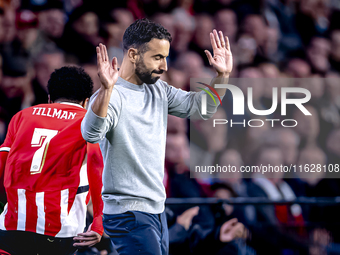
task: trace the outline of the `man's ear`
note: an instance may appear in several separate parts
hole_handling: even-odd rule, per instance
[[[137,59],[139,54],[138,55],[138,50],[134,48],[130,48],[127,53],[127,55],[129,59],[132,63],[136,63]]]
[[[50,98],[50,94],[48,94],[48,102],[49,104],[53,103]]]
[[[80,103],[83,108],[86,109],[87,109],[88,106],[89,98],[86,98],[85,100]]]

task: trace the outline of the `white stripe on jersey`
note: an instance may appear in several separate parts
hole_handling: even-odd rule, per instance
[[[26,202],[25,189],[19,189],[17,190],[18,196],[18,217],[17,226],[17,230],[25,231],[26,219]]]
[[[0,152],[3,151],[9,152],[10,151],[10,147],[2,147],[1,149],[0,147]]]
[[[36,233],[40,234],[44,234],[45,232],[45,219],[44,202],[44,192],[37,192],[36,195],[36,203],[38,214],[36,229]]]
[[[62,238],[67,237],[71,237],[75,236],[79,233],[83,233],[86,223],[86,215],[87,207],[85,202],[88,192],[84,192],[76,195],[69,213],[67,211],[69,200],[68,190],[64,190],[61,193],[61,229],[55,237]],[[80,177],[79,186],[80,187],[89,185],[87,171],[87,156],[85,156],[80,172],[79,177]],[[68,192],[66,196],[66,191]],[[63,206],[65,207],[63,210]]]
[[[67,224],[66,220],[68,216],[68,212],[69,194],[69,190],[67,189],[61,191],[61,199],[60,204],[61,210],[60,215],[61,229],[57,235],[55,236],[58,237],[59,233],[63,231],[65,227],[65,224]]]
[[[0,216],[0,229],[2,230],[6,230],[5,225],[5,216],[7,212],[7,209],[8,205],[6,202],[6,206],[5,204],[4,209]]]

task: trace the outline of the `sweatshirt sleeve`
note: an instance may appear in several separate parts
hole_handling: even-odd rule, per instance
[[[121,105],[121,101],[118,90],[114,89],[111,96],[110,102],[108,106],[107,116],[103,117],[97,116],[92,110],[92,105],[97,95],[98,94],[94,94],[91,98],[87,113],[82,121],[81,126],[81,132],[84,139],[88,142],[93,143],[97,143],[105,137],[106,133],[117,125],[120,114]]]
[[[195,92],[190,92],[179,89],[167,84],[166,82],[163,82],[163,85],[165,88],[168,100],[168,113],[175,116],[183,118],[188,117],[192,119],[207,119],[211,118],[216,111],[218,106],[219,106],[219,102],[218,98],[215,94],[211,92],[209,88],[204,88],[212,94],[215,100],[215,102],[205,91]],[[201,106],[202,97],[205,93],[207,99],[206,114],[207,115],[203,115],[201,111],[202,107]],[[224,96],[221,97],[221,101]]]
[[[103,203],[101,195],[102,185],[103,160],[100,149],[99,145],[95,144],[87,143],[87,163],[88,167],[87,169],[90,192],[91,197],[93,206],[93,221],[91,229],[101,235],[103,234],[103,226],[102,222],[103,208]]]

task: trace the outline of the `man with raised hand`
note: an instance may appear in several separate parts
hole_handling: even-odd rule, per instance
[[[100,143],[104,161],[103,184],[102,196],[104,204],[104,214],[103,221],[104,229],[109,236],[119,254],[151,254],[155,255],[168,254],[168,232],[164,207],[166,196],[165,189],[163,184],[167,115],[171,114],[180,117],[190,117],[210,118],[217,109],[211,97],[207,96],[207,114],[203,117],[200,112],[201,106],[201,96],[207,92],[187,92],[176,88],[159,79],[161,74],[168,69],[166,59],[169,53],[171,36],[165,28],[146,19],[136,21],[127,28],[123,36],[124,57],[119,73],[115,57],[110,65],[105,45],[100,44],[97,48],[98,72],[101,82],[101,87],[93,96],[90,101],[90,106],[81,126],[84,139],[92,143]],[[229,45],[228,38],[224,39],[223,34],[214,30],[210,35],[214,56],[205,50],[210,63],[215,69],[217,73],[211,84],[226,84],[232,68],[232,57]],[[220,96],[224,95],[226,89],[215,89]]]

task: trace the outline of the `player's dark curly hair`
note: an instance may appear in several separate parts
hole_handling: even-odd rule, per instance
[[[153,39],[163,39],[168,40],[170,44],[172,40],[171,34],[160,24],[155,23],[145,18],[143,19],[138,19],[127,28],[124,34],[123,39],[123,48],[125,53],[129,48],[135,48],[139,50],[143,53],[147,50],[146,44]]]
[[[79,103],[90,97],[92,95],[93,87],[93,82],[90,76],[85,72],[83,68],[79,67],[70,66],[66,66],[59,69],[57,69],[52,73],[48,82],[48,89],[51,101],[54,102],[59,99],[65,100],[77,103]]]

